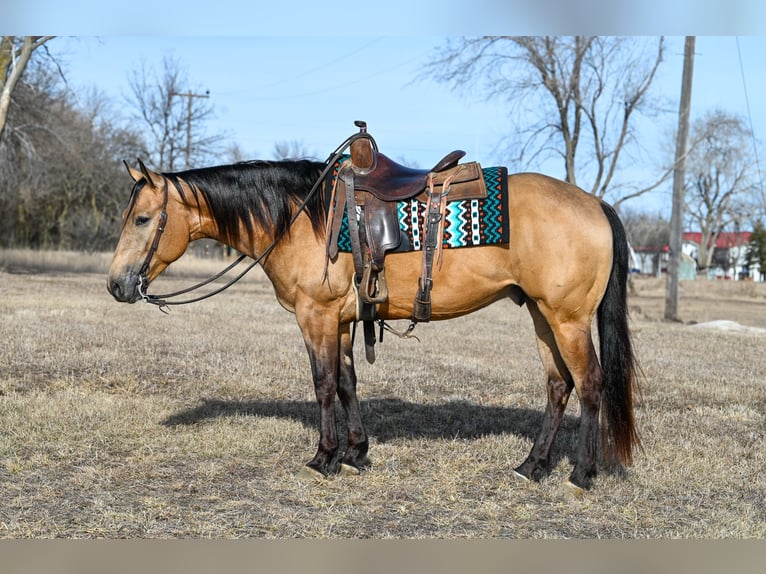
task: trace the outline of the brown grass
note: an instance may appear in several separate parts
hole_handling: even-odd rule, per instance
[[[0,536],[7,538],[89,537],[430,538],[746,538],[766,536],[766,463],[765,334],[723,332],[661,322],[663,290],[657,280],[642,280],[633,299],[635,342],[646,377],[637,417],[645,448],[625,478],[603,473],[582,501],[570,498],[561,486],[570,472],[579,410],[572,400],[554,451],[555,470],[542,484],[523,485],[511,480],[511,469],[527,455],[544,406],[542,374],[527,313],[506,301],[456,321],[418,326],[419,343],[387,336],[372,367],[357,348],[360,398],[372,444],[373,469],[360,476],[314,483],[297,480],[295,474],[314,453],[317,438],[315,409],[307,357],[294,317],[282,310],[259,270],[234,288],[206,302],[172,310],[168,317],[149,305],[118,305],[106,294],[104,274],[26,274],[0,272],[0,321],[4,342],[0,351]],[[683,284],[681,312],[685,322],[730,319],[766,329],[766,285]],[[185,286],[189,279],[166,278],[165,287]],[[439,356],[425,352],[434,347],[448,349]]]

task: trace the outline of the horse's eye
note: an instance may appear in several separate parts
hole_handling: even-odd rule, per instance
[[[134,221],[135,225],[135,226],[139,227],[144,225],[148,223],[150,220],[150,218],[146,216],[137,216]]]

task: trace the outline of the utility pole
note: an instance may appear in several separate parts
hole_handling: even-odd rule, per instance
[[[680,99],[673,182],[673,195],[669,246],[670,250],[666,286],[665,314],[664,319],[672,321],[681,321],[678,312],[678,287],[680,262],[681,258],[684,211],[685,169],[690,118],[690,110],[695,41],[695,36],[687,36],[685,40],[681,95]]]
[[[185,168],[190,169],[191,141],[191,131],[192,109],[192,104],[193,98],[209,98],[209,89],[203,94],[195,94],[190,91],[185,93],[171,92],[171,96],[187,97],[187,116],[186,137],[185,160]]]

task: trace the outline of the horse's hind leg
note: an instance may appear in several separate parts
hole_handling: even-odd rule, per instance
[[[352,340],[349,323],[341,326],[338,395],[345,412],[348,423],[348,442],[346,451],[341,461],[340,472],[346,474],[357,474],[363,469],[371,464],[367,456],[369,444],[367,435],[363,425],[356,390],[357,379],[354,366]]]
[[[597,446],[599,430],[599,415],[603,383],[602,371],[592,340],[590,319],[570,317],[568,321],[559,323],[554,322],[555,313],[541,309],[542,314],[548,317],[560,357],[565,365],[580,401],[580,421],[575,466],[569,478],[569,484],[579,495],[582,490],[590,488],[597,469]]]
[[[545,477],[550,471],[550,456],[552,445],[564,415],[565,410],[573,385],[571,376],[559,352],[552,330],[534,301],[528,300],[527,305],[533,320],[536,334],[539,353],[547,374],[547,404],[541,429],[526,460],[515,469],[515,473],[524,479],[538,481]]]
[[[577,330],[580,336],[574,337],[572,346],[561,350],[568,364],[577,366],[577,371],[572,373],[580,403],[580,423],[575,466],[569,478],[569,484],[579,495],[582,489],[589,489],[597,470],[597,447],[600,424],[599,418],[603,385],[602,370],[591,338],[590,329],[586,331],[587,335],[582,337],[582,331]]]

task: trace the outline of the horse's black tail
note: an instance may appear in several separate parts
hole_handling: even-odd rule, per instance
[[[637,365],[632,346],[628,323],[627,286],[629,267],[629,249],[624,227],[613,207],[603,202],[602,208],[612,228],[613,246],[613,263],[606,291],[597,313],[597,320],[600,342],[600,360],[603,373],[602,424],[602,450],[607,462],[619,462],[627,466],[632,463],[633,448],[640,447],[640,441],[635,424],[633,409],[633,390],[637,383]]]

